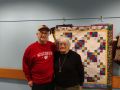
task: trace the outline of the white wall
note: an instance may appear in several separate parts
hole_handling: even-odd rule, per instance
[[[50,19],[69,18],[76,18],[95,17],[101,17],[99,16],[107,17],[111,16],[112,17],[120,17],[120,1],[118,0],[70,0],[0,0],[0,21],[15,20],[43,20]],[[21,68],[22,64],[22,57],[24,50],[25,49],[27,45],[36,40],[36,38],[35,34],[39,25],[44,24],[49,25],[47,26],[52,27],[56,25],[63,24],[63,22],[64,21],[42,21],[34,22],[30,21],[32,22],[0,22],[0,67],[4,67],[4,68],[8,67],[13,68]],[[118,19],[103,19],[103,21],[99,20],[82,20],[66,21],[64,22],[65,24],[82,25],[89,25],[99,23],[112,23],[114,26],[114,36],[116,36],[120,31],[119,32],[120,26],[120,18]],[[9,80],[9,81],[2,79],[4,80],[0,80],[0,90],[29,90],[28,86],[27,86],[26,82],[16,81]],[[120,70],[119,65],[118,68],[115,72],[115,73],[120,74],[119,70]]]

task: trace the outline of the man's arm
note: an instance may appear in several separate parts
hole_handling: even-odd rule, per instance
[[[23,63],[22,61],[23,71],[24,72],[26,79],[27,77],[28,83],[29,84],[27,85],[32,86],[31,74],[30,67],[30,61],[28,57],[29,55],[28,54],[28,50],[26,50],[23,57]]]

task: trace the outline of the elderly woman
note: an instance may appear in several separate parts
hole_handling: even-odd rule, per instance
[[[55,53],[55,76],[56,90],[82,90],[82,86],[84,81],[84,70],[81,59],[80,55],[75,52],[71,50],[70,49],[70,43],[68,39],[68,38],[61,37],[63,38],[59,38],[57,41],[58,48],[58,52]]]

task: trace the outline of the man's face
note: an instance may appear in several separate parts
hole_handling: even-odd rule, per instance
[[[45,30],[41,30],[43,31],[38,31],[37,36],[39,41],[44,43],[47,42],[48,38],[49,32]]]
[[[67,43],[63,41],[64,42],[59,42],[58,47],[59,51],[62,53],[66,53],[69,49],[69,47]]]

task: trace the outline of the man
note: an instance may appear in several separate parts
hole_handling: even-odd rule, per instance
[[[69,38],[62,37],[57,40],[58,50],[60,52],[55,53],[55,67],[54,65],[55,71],[55,76],[56,90],[82,90],[82,88],[84,81],[84,67],[83,67],[80,55],[75,52],[71,50],[70,49],[70,43],[68,39]]]
[[[48,37],[50,30],[46,25],[42,25],[38,30],[36,34],[38,39],[39,40],[35,42],[28,46],[26,50],[25,51],[23,58],[23,72],[24,72],[26,77],[28,81],[28,85],[33,88],[31,89],[33,90],[54,90],[53,80],[54,72],[54,68],[53,64],[54,56],[53,54],[55,50],[55,46],[52,42],[48,41]]]

